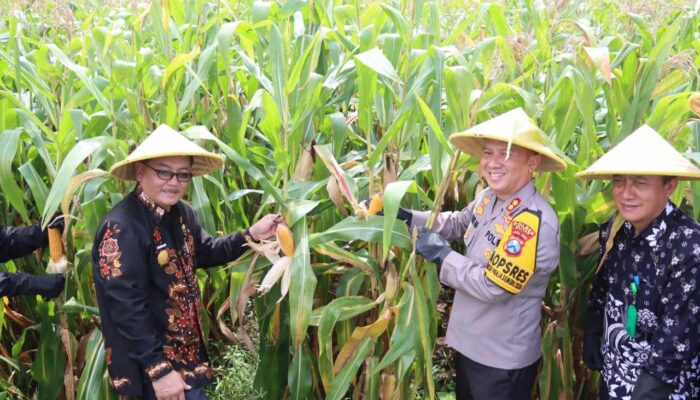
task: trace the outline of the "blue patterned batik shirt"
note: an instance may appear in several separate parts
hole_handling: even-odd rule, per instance
[[[670,400],[700,399],[699,377],[700,329],[700,225],[670,202],[662,213],[637,235],[629,222],[625,222],[615,236],[613,246],[596,278],[589,302],[589,313],[604,313],[604,335],[601,347],[603,358],[602,374],[612,399],[629,399],[642,368],[658,379],[674,387]],[[625,326],[628,307],[633,301],[631,285],[636,275],[639,282],[635,305],[638,312],[635,337],[631,337]],[[609,233],[610,220],[600,231],[601,250],[605,248]]]

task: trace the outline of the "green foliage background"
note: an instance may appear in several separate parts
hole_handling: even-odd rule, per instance
[[[692,159],[699,160],[700,124],[689,108],[688,97],[697,90],[700,65],[700,3],[662,2],[505,0],[501,1],[336,1],[163,0],[150,2],[84,0],[80,1],[2,2],[0,12],[0,224],[28,224],[55,212],[64,196],[72,219],[65,234],[69,260],[74,264],[63,296],[57,303],[26,297],[11,299],[0,313],[0,398],[29,398],[110,398],[105,376],[104,353],[91,277],[90,252],[92,238],[102,217],[133,187],[104,173],[159,123],[167,123],[228,157],[224,170],[192,180],[188,197],[209,232],[229,232],[246,227],[266,212],[283,212],[294,229],[297,251],[292,261],[290,293],[278,304],[279,288],[252,301],[259,339],[255,389],[270,398],[403,398],[437,396],[432,355],[441,322],[436,309],[440,287],[434,266],[415,260],[407,230],[394,217],[398,205],[432,210],[441,182],[445,182],[444,210],[465,207],[479,184],[474,159],[461,155],[452,170],[448,136],[515,107],[523,107],[573,162],[566,171],[536,178],[537,185],[554,206],[561,222],[562,259],[548,290],[543,313],[544,361],[537,388],[541,399],[591,398],[597,379],[580,364],[580,332],[587,290],[595,263],[595,225],[609,217],[612,206],[605,182],[581,182],[573,176],[643,123],[648,123]],[[258,281],[270,264],[247,255],[233,264],[198,273],[207,311],[205,335],[219,343],[229,336],[243,337],[238,324],[250,327],[237,305],[246,303],[250,281]],[[325,190],[330,173],[318,159],[303,180],[295,173],[302,151],[317,143],[347,168],[343,173],[357,200],[384,189],[387,216],[360,221],[336,207]],[[700,210],[700,185],[681,185],[673,199],[698,217]],[[48,255],[41,254],[6,263],[4,269],[42,273]],[[347,362],[333,366],[344,347]]]

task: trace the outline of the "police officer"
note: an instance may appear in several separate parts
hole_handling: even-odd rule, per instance
[[[22,272],[12,273],[0,272],[0,296],[34,295],[38,294],[48,298],[58,297],[64,287],[65,280],[62,274],[33,275]],[[39,248],[48,246],[48,236],[46,231],[42,231],[39,224],[26,227],[0,227],[0,262],[5,262],[9,260],[29,254]],[[63,229],[63,215],[56,215],[48,226]]]
[[[587,169],[577,174],[579,178],[612,180],[611,189],[617,212],[600,230],[601,258],[589,300],[584,340],[583,359],[589,368],[601,371],[603,379],[600,392],[600,399],[654,400],[659,399],[700,399],[700,358],[700,225],[669,200],[680,179],[700,179],[700,170],[680,154],[653,129],[644,125],[626,138]]]
[[[535,171],[554,171],[566,168],[566,163],[547,144],[547,138],[522,109],[518,108],[475,126],[465,132],[453,134],[449,140],[455,147],[480,159],[479,168],[489,187],[478,193],[473,201],[462,211],[440,213],[432,230],[420,229],[415,251],[440,267],[439,277],[442,283],[455,289],[455,295],[447,329],[446,341],[456,352],[456,390],[458,399],[493,400],[530,399],[541,356],[540,305],[545,293],[549,277],[559,262],[559,232],[557,216],[533,185],[532,176]],[[401,209],[398,216],[414,228],[424,227],[430,213]],[[447,241],[463,239],[466,246],[466,255],[453,251]]]

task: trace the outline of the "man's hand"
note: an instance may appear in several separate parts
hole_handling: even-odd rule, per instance
[[[64,216],[62,212],[61,211],[57,211],[51,218],[48,224],[47,223],[47,228],[54,228],[58,229],[61,233],[63,233],[65,225]]]
[[[185,390],[190,390],[191,388],[182,378],[179,373],[175,371],[172,371],[152,383],[155,393],[158,400],[185,400]]]
[[[406,223],[410,227],[412,220],[413,215],[412,210],[404,208],[399,208],[397,212],[396,218]],[[362,203],[365,207],[369,208],[371,202],[371,198],[366,200],[362,201]],[[383,208],[375,214],[383,217],[384,212]]]
[[[267,214],[256,223],[247,230],[251,238],[256,241],[269,238],[274,235],[278,224],[284,221],[282,216],[278,214]]]
[[[416,243],[416,253],[424,257],[424,259],[437,265],[440,266],[447,256],[452,250],[447,241],[442,236],[423,227],[419,231]]]

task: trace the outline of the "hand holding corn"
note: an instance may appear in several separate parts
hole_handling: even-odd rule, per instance
[[[257,241],[269,238],[276,234],[277,225],[284,222],[284,220],[282,216],[278,214],[268,214],[263,217],[256,223],[247,229],[247,233],[252,239]]]

